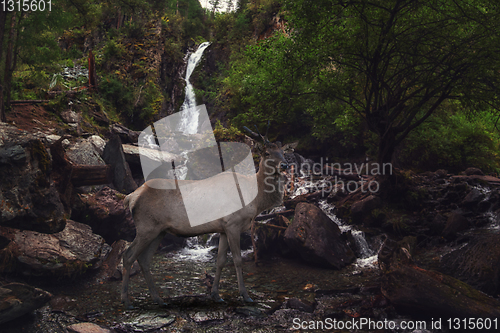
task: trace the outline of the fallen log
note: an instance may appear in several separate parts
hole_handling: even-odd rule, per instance
[[[259,222],[259,225],[262,226],[278,229],[285,230],[287,229],[287,227],[279,226],[272,224]]]
[[[287,210],[280,212],[268,214],[260,215],[255,218],[255,221],[260,221],[268,219],[281,215],[290,215],[294,213],[294,210],[292,209],[288,210]]]
[[[295,209],[296,205],[301,202],[309,202],[307,203],[315,202],[322,198],[324,196],[328,196],[328,192],[324,191],[318,191],[316,192],[300,195],[292,199],[286,200],[283,203],[286,209],[292,210]]]
[[[71,180],[72,184],[76,187],[81,186],[96,185],[100,185],[109,184],[113,182],[113,172],[111,165],[98,166],[90,165],[74,165],[73,167]]]
[[[13,104],[36,104],[49,102],[49,100],[11,100],[10,103]]]

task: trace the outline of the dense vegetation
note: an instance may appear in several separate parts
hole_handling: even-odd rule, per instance
[[[199,102],[207,104],[212,117],[228,127],[272,122],[274,137],[282,140],[301,139],[302,148],[312,154],[337,158],[364,158],[365,154],[380,162],[395,161],[398,166],[420,170],[446,169],[460,171],[469,166],[479,167],[489,172],[500,172],[500,137],[496,128],[500,57],[500,11],[495,0],[434,0],[430,1],[400,0],[347,1],[319,0],[239,0],[232,11],[222,13],[215,10],[225,1],[211,1],[212,8],[203,9],[197,0],[141,0],[104,2],[95,0],[62,2],[49,13],[0,13],[1,39],[0,83],[3,87],[2,104],[8,113],[9,99],[43,99],[48,90],[64,90],[85,85],[85,76],[68,77],[60,74],[65,67],[87,67],[87,54],[92,48],[96,61],[99,90],[87,96],[92,100],[82,104],[97,105],[111,117],[137,129],[156,119],[178,110],[181,104],[182,84],[179,74],[186,49],[207,40],[212,43],[203,63],[193,78]]]

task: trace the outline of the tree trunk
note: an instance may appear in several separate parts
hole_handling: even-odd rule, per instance
[[[379,143],[377,161],[381,169],[385,163],[392,163],[393,159],[394,152],[396,147],[396,140],[394,130],[388,129],[386,133],[379,137]]]
[[[15,48],[17,47],[18,35],[16,39],[16,15],[12,15],[11,18],[9,37],[7,48],[7,52],[6,56],[4,72],[3,101],[3,107],[2,114],[5,118],[5,112],[10,109],[11,91],[12,75],[16,65],[17,59],[17,52],[15,52]],[[22,13],[18,20],[21,21],[22,18]]]
[[[97,91],[97,78],[95,64],[95,59],[91,49],[90,51],[89,49],[88,61],[89,83],[89,90],[92,90]]]
[[[0,31],[2,31],[0,34],[0,59],[3,59],[3,43],[5,32],[5,25],[7,18],[7,12],[5,11],[1,11],[0,14]],[[4,104],[4,97],[3,99],[4,89],[3,90],[4,81],[2,75],[0,75],[0,122],[6,122],[6,118]]]

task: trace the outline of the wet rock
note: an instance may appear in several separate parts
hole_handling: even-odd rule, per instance
[[[472,167],[470,167],[465,170],[465,174],[468,176],[473,175],[484,175],[484,173],[478,168]]]
[[[497,295],[500,290],[500,235],[496,234],[485,235],[477,236],[464,246],[442,257],[441,262],[441,267],[444,272],[471,285],[479,290],[491,295]]]
[[[112,331],[110,330],[102,327],[98,325],[93,323],[86,322],[84,323],[80,323],[71,325],[65,328],[69,331],[67,332],[76,333],[109,333]]]
[[[194,312],[196,313],[190,315],[191,319],[196,322],[199,323],[205,323],[209,321],[218,320],[224,320],[227,316],[227,314],[223,311],[216,310],[214,311],[206,311]]]
[[[66,151],[67,155],[71,161],[75,164],[84,165],[101,165],[101,166],[106,164],[95,147],[89,140],[83,139],[71,145]]]
[[[370,217],[373,210],[381,207],[381,201],[379,197],[371,195],[361,200],[356,202],[351,205],[351,218],[353,223],[358,224],[365,222],[369,224]]]
[[[110,126],[110,131],[114,134],[118,135],[123,143],[137,143],[139,138],[140,132],[131,130],[120,124],[115,123]]]
[[[279,309],[272,314],[267,320],[267,322],[275,327],[280,327],[281,329],[289,331],[294,319],[296,318],[300,318],[300,323],[305,322],[309,322],[317,317],[314,314],[306,313],[296,309]]]
[[[259,308],[251,306],[245,306],[241,307],[236,307],[235,310],[236,313],[242,314],[246,316],[259,317],[263,316],[263,314],[261,310]]]
[[[67,312],[73,310],[77,307],[77,300],[68,296],[67,296],[57,295],[59,296],[54,296],[50,301],[51,312]]]
[[[78,199],[75,199],[75,204],[72,209],[72,219],[90,225],[92,228],[93,232],[104,237],[107,243],[111,244],[121,239],[132,241],[135,237],[135,227],[133,219],[129,210],[124,207],[123,202],[125,195],[117,191],[106,186],[94,194],[86,194],[80,195]]]
[[[0,123],[0,225],[12,227],[51,233],[61,231],[65,225],[64,209],[52,179],[52,159],[40,140],[36,139],[33,135],[5,123]]]
[[[81,274],[98,263],[104,244],[104,239],[100,236],[93,234],[91,228],[84,224],[68,220],[63,231],[53,234],[44,234],[32,231],[24,231],[0,226],[0,234],[11,241],[9,245],[0,251],[0,260],[3,264],[3,272],[16,272],[28,275],[35,275],[73,276]]]
[[[447,275],[432,271],[426,270],[411,264],[391,265],[391,270],[385,274],[381,290],[384,296],[400,311],[408,313],[414,316],[422,315],[435,317],[461,317],[465,318],[476,317],[498,317],[500,313],[500,302],[488,296],[468,285]]]
[[[500,302],[475,289],[471,286],[448,275],[419,267],[414,262],[408,250],[393,240],[387,239],[379,254],[379,264],[383,272],[381,290],[382,294],[400,311],[416,316],[449,317],[498,317],[500,313]]]
[[[175,316],[166,314],[164,311],[160,312],[156,312],[150,311],[150,312],[137,316],[126,322],[117,325],[112,328],[117,332],[154,332],[159,330],[171,324],[175,321]]]
[[[52,295],[44,290],[20,283],[11,283],[1,286],[0,287],[0,324],[7,322],[39,308],[49,301]]]
[[[298,252],[299,254],[306,262],[333,268],[339,269],[354,261],[355,255],[341,236],[341,233],[337,225],[322,211],[317,207],[311,204],[305,203],[299,203],[296,208],[294,220],[287,229],[284,236],[285,241],[290,248]]]
[[[475,188],[473,188],[467,195],[461,203],[461,205],[467,208],[471,209],[484,199],[485,195]]]
[[[304,312],[313,313],[315,304],[312,303],[308,301],[304,301],[296,298],[292,298],[286,301],[286,308],[296,309]]]
[[[470,223],[468,219],[466,218],[461,214],[457,212],[451,212],[448,216],[447,222],[445,227],[443,231],[443,236],[448,237],[454,237],[459,232],[467,229],[470,227]]]
[[[130,193],[137,189],[137,185],[132,177],[131,171],[127,162],[126,162],[120,138],[116,135],[111,138],[107,143],[103,153],[103,158],[106,163],[111,165],[113,169],[114,175],[113,180],[113,184],[117,190],[123,193]]]

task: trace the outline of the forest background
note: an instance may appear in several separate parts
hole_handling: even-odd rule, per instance
[[[500,171],[500,136],[498,130],[498,96],[500,61],[500,8],[495,0],[392,0],[388,1],[276,0],[203,1],[205,8],[196,0],[62,0],[58,1],[35,1],[37,8],[24,11],[16,4],[11,12],[8,1],[2,2],[0,11],[0,116],[4,122],[12,110],[13,100],[44,100],[52,96],[45,108],[56,117],[69,107],[82,113],[87,122],[98,130],[100,125],[92,115],[92,110],[99,109],[111,120],[139,130],[156,120],[179,110],[183,100],[185,54],[204,41],[212,43],[192,78],[199,104],[206,104],[220,138],[231,140],[241,135],[242,126],[264,125],[271,120],[271,139],[286,141],[299,140],[301,153],[314,158],[327,157],[341,161],[370,159],[381,163],[392,162],[396,167],[421,171],[443,168],[455,173],[472,166],[497,175]],[[97,89],[81,89],[88,84],[88,62],[90,50],[95,58]],[[72,90],[74,94],[55,93]]]

